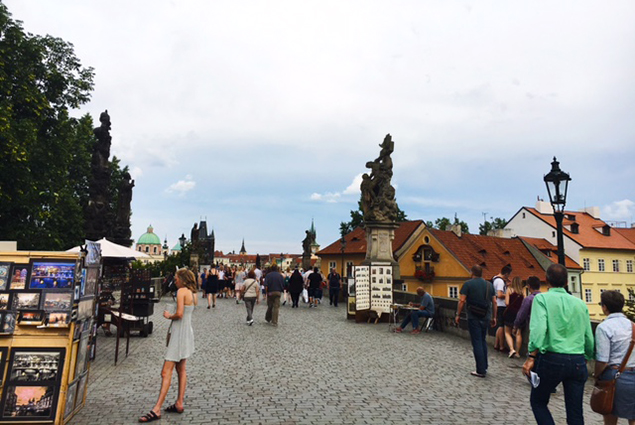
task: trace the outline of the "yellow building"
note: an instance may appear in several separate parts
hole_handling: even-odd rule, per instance
[[[586,301],[591,317],[598,319],[603,315],[599,304],[601,292],[605,290],[618,290],[628,298],[628,288],[635,288],[634,264],[635,260],[635,232],[631,229],[613,228],[599,218],[599,208],[592,207],[579,212],[565,211],[563,223],[565,253],[583,267],[582,282],[582,298]],[[545,238],[555,244],[556,232],[556,222],[549,204],[538,202],[536,208],[524,207],[510,220],[506,227],[515,235]]]

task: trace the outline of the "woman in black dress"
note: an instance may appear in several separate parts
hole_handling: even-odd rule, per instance
[[[216,295],[219,290],[219,280],[218,271],[216,267],[211,267],[207,277],[205,291],[207,297],[208,303],[208,308],[209,310],[211,305],[211,307],[215,307],[216,299]]]

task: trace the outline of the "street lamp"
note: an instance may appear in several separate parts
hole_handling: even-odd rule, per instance
[[[557,243],[558,261],[560,265],[565,265],[565,260],[563,234],[563,221],[567,195],[568,183],[571,179],[569,175],[561,170],[559,166],[559,162],[554,158],[551,171],[543,177],[546,185],[553,210],[557,226]]]
[[[166,238],[162,247],[163,251],[164,259],[164,261],[166,261],[168,257],[168,250],[169,248],[167,244],[167,238]]]
[[[341,252],[341,277],[343,280],[344,274],[344,254],[346,246],[346,240],[344,235],[343,234],[341,240],[340,238],[340,242],[341,248],[340,246]]]
[[[178,239],[180,244],[181,250],[182,251],[184,247],[186,240],[186,238],[183,233],[182,236]]]

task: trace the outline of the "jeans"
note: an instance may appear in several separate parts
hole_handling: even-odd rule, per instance
[[[418,329],[419,325],[419,318],[424,317],[428,318],[434,316],[426,310],[412,310],[410,314],[406,315],[406,316],[400,326],[403,330],[412,320],[412,326],[413,330]]]
[[[531,390],[530,403],[536,420],[539,425],[546,424],[556,424],[548,408],[549,399],[552,392],[559,383],[563,382],[565,404],[567,420],[567,424],[584,424],[583,407],[584,386],[588,376],[588,372],[584,355],[580,354],[561,354],[548,352],[537,357],[534,371],[540,376],[540,383],[538,387]]]
[[[253,320],[253,312],[256,300],[256,297],[249,297],[247,298],[243,298],[247,312],[247,321],[249,321]]]
[[[340,289],[339,287],[332,287],[329,289],[329,293],[330,303],[336,307],[338,306],[338,301]]]
[[[489,320],[486,318],[484,319],[468,319],[468,327],[472,345],[474,357],[476,362],[476,372],[485,375],[488,369],[487,348],[486,337],[489,324]]]
[[[277,291],[267,293],[267,309],[265,317],[265,321],[273,323],[271,324],[277,325],[280,305],[281,292]]]

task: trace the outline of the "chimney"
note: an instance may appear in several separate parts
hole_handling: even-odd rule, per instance
[[[541,214],[549,215],[553,215],[553,209],[550,203],[540,200],[536,202],[536,210]]]
[[[584,212],[590,215],[594,218],[596,219],[600,219],[600,208],[596,206],[592,207],[586,207],[580,210],[582,212]]]
[[[453,224],[451,227],[451,231],[457,235],[460,238],[462,234],[461,228],[460,224]]]

